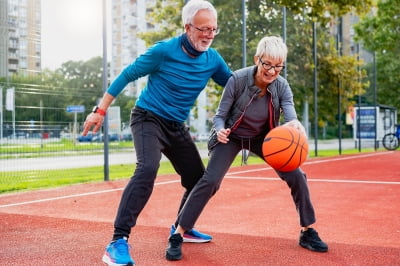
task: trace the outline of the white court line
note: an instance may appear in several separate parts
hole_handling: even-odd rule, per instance
[[[307,181],[310,182],[315,182],[336,183],[349,183],[370,184],[375,184],[394,185],[400,185],[400,182],[384,181],[378,181],[358,180],[353,180],[323,179],[309,179],[308,177]],[[226,176],[225,179],[231,179],[252,180],[259,180],[278,181],[283,181],[279,178],[269,177],[258,177],[238,176]]]
[[[123,188],[118,188],[116,189],[104,190],[70,195],[43,199],[30,201],[20,202],[10,204],[0,205],[0,208],[4,208],[9,207],[25,205],[56,200],[72,198],[77,197],[81,197],[118,191],[125,189]],[[399,185],[400,182],[369,181],[347,180],[339,180],[317,179],[308,179],[308,181],[315,182],[321,182],[344,183],[354,183],[377,184],[386,184]],[[232,175],[250,172],[261,171],[268,169],[273,169],[270,167],[264,167],[256,169],[232,172],[229,172],[225,178],[237,179],[268,180],[282,180],[278,178],[254,177],[250,177],[230,176]],[[350,156],[342,158],[336,158],[309,162],[305,162],[305,164],[314,164],[328,162],[345,160],[357,158],[361,158],[387,154],[390,152],[385,152],[381,153],[378,153],[362,155]],[[172,180],[163,182],[155,183],[155,186],[180,182],[180,180]]]
[[[319,164],[321,163],[332,162],[337,161],[350,160],[361,158],[371,157],[379,155],[386,155],[394,152],[380,152],[382,153],[367,154],[351,156],[342,157],[340,158],[324,159],[312,161],[306,161],[303,165]],[[237,171],[233,172],[228,172],[227,176],[238,174],[253,172],[268,170],[272,170],[272,167],[268,166],[264,167],[264,165],[262,168],[258,168],[254,169]]]
[[[11,207],[16,206],[25,205],[43,202],[65,199],[77,197],[81,197],[99,194],[101,194],[118,191],[125,189],[123,188],[115,188],[117,189],[104,190],[92,192],[83,193],[67,195],[68,196],[63,196],[48,198],[37,200],[29,201],[14,203],[10,204],[0,205],[0,208]],[[154,186],[180,182],[178,181],[180,180],[171,180],[173,181],[168,181],[157,183],[156,182]]]

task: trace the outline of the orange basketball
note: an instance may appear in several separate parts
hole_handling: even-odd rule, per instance
[[[266,162],[273,168],[280,171],[284,172],[288,172],[294,170],[302,165],[306,159],[308,155],[308,144],[306,136],[298,131],[296,128],[288,126],[280,126],[271,130],[266,136],[263,143],[262,148],[263,155]]]

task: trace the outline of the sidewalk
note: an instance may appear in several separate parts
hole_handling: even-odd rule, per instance
[[[330,140],[318,140],[317,142],[317,146],[318,150],[332,150],[336,149],[339,150],[339,139],[332,139]],[[341,139],[340,143],[341,145],[342,150],[351,149],[357,149],[358,147],[358,140],[350,139]],[[374,140],[362,140],[361,143],[361,148],[374,148]],[[311,151],[315,149],[315,140],[310,138],[309,143],[309,150]]]
[[[104,165],[104,154],[99,154],[95,155],[86,155],[64,156],[29,158],[22,158],[6,159],[0,160],[0,170],[5,171],[43,170],[62,169],[79,168]],[[132,164],[136,162],[136,156],[135,152],[118,152],[109,154],[109,165],[122,164]],[[339,150],[339,142],[338,138],[333,140],[318,140],[317,144],[318,150]],[[352,139],[341,139],[341,146],[342,150],[358,148],[357,147],[358,142]],[[199,151],[202,158],[208,158],[208,151],[205,143],[201,143],[200,145]],[[372,141],[367,142],[364,140],[361,146],[363,148],[373,148],[374,146]],[[315,149],[315,143],[313,139],[309,139],[309,152],[312,153]],[[162,161],[166,161],[168,159],[164,156],[162,156]]]

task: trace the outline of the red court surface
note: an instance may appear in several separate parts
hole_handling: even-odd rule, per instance
[[[312,197],[317,216],[316,228],[321,238],[329,244],[328,253],[314,253],[298,246],[299,227],[297,214],[287,187],[266,164],[238,167],[232,168],[224,180],[220,190],[207,206],[196,225],[197,229],[213,235],[213,241],[205,244],[183,244],[184,257],[181,261],[169,262],[164,258],[170,226],[174,220],[182,191],[177,175],[163,175],[158,177],[152,197],[139,218],[138,224],[133,230],[130,240],[132,247],[131,254],[138,265],[373,265],[400,265],[400,152],[377,152],[308,160],[302,168],[307,173]],[[0,195],[0,265],[104,265],[101,261],[105,246],[110,240],[113,228],[112,224],[122,191],[128,180],[76,185],[54,189]]]

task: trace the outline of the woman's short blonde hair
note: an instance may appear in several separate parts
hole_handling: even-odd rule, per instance
[[[261,57],[266,56],[271,58],[280,60],[285,63],[287,56],[287,47],[286,45],[281,37],[273,36],[267,36],[260,40],[257,46],[257,48],[255,56]]]

